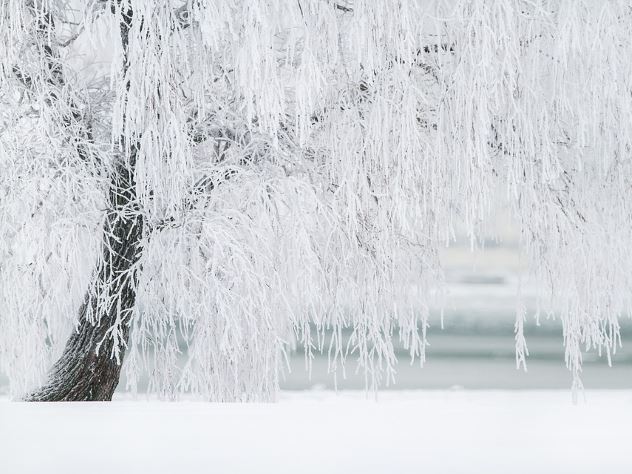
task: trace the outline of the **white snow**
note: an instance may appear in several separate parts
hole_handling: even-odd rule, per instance
[[[632,458],[628,450],[632,426],[632,391],[590,391],[574,405],[569,391],[438,391],[416,392],[380,392],[377,401],[361,392],[283,392],[277,404],[218,404],[188,401],[175,403],[119,400],[112,403],[32,404],[0,401],[0,472],[8,474],[43,473],[276,473],[494,473],[531,474],[632,473]]]

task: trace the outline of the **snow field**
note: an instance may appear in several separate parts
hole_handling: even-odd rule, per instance
[[[632,461],[628,448],[632,427],[632,391],[588,391],[574,405],[569,391],[421,391],[379,393],[377,401],[363,392],[283,392],[276,404],[217,404],[189,401],[172,403],[119,400],[112,403],[31,404],[0,401],[0,472],[8,474],[45,473],[310,473],[469,473],[556,474],[631,473]]]

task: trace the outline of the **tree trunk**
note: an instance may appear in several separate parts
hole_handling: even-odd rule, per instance
[[[119,380],[122,361],[129,336],[129,320],[136,301],[136,289],[135,266],[140,258],[143,221],[136,203],[134,172],[135,150],[132,150],[132,164],[120,164],[112,177],[109,195],[110,210],[105,221],[102,260],[93,283],[80,310],[78,329],[71,335],[62,355],[53,367],[46,384],[25,398],[29,401],[69,401],[110,400]],[[119,351],[114,358],[115,349]]]

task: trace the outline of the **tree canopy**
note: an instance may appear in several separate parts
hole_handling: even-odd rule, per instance
[[[96,350],[107,340],[113,360],[123,364],[131,387],[140,371],[149,370],[151,390],[167,396],[188,390],[214,400],[244,400],[273,398],[287,353],[298,345],[328,353],[332,370],[340,372],[349,358],[361,366],[369,386],[379,386],[395,376],[394,334],[401,337],[412,358],[423,362],[430,305],[445,296],[439,250],[452,242],[456,226],[463,223],[474,247],[491,218],[498,191],[509,199],[524,251],[541,288],[541,311],[556,313],[563,323],[567,365],[579,387],[583,350],[613,352],[620,342],[619,317],[629,313],[632,284],[632,132],[632,10],[627,1],[547,0],[239,0],[214,2],[157,0],[4,0],[0,7],[0,361],[18,395],[40,384],[77,324],[77,309],[89,300],[84,317],[92,325],[104,324],[100,313],[114,314]],[[116,251],[103,248],[122,239],[108,223],[111,215],[120,220],[137,219],[139,253],[122,272],[107,273]],[[524,310],[516,311],[517,361],[525,363]],[[120,307],[120,281],[128,281],[136,297],[130,308]],[[90,284],[98,273],[107,274],[98,285]],[[178,358],[182,346],[188,347],[184,364]]]

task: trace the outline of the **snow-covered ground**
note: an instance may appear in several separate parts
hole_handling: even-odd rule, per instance
[[[119,400],[112,403],[30,404],[0,401],[0,472],[8,474],[39,473],[280,473],[503,473],[556,474],[631,473],[632,461],[628,445],[632,435],[632,391],[589,391],[574,405],[569,391],[417,391],[380,393],[377,401],[361,392],[283,392],[277,404],[214,404],[199,402],[169,403]]]

